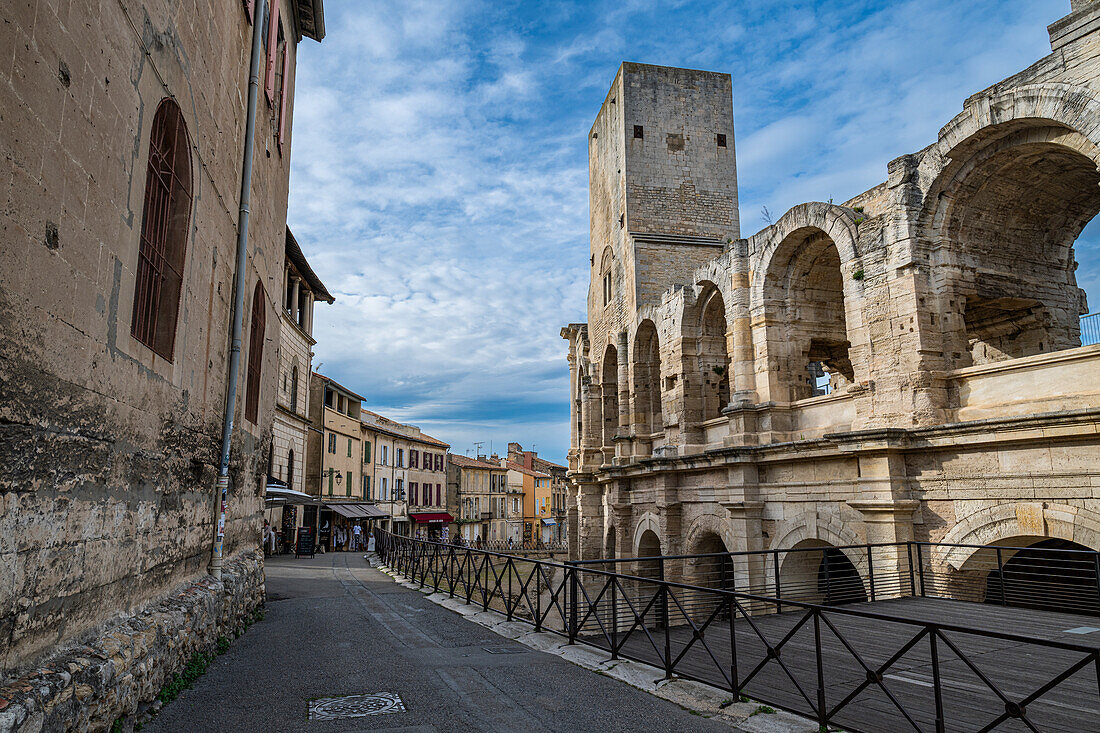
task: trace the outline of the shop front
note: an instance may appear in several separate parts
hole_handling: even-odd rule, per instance
[[[453,516],[445,512],[437,512],[433,513],[410,513],[409,518],[415,525],[415,536],[422,539],[445,541],[449,539],[449,525],[454,522]]]

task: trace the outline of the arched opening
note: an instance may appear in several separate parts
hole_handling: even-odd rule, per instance
[[[636,574],[640,577],[654,579],[660,578],[662,574],[660,561],[661,549],[660,539],[653,530],[647,529],[641,535],[636,556],[640,558],[651,558],[638,561],[636,565]]]
[[[294,489],[294,472],[295,464],[294,466],[295,459],[294,452],[291,448],[288,453],[286,484],[289,489]]]
[[[834,241],[822,230],[814,227],[804,227],[788,235],[776,250],[765,281],[765,301],[769,308],[781,312],[776,331],[769,335],[768,347],[777,376],[780,393],[792,401],[827,394],[854,381],[854,374],[849,352],[851,345],[847,331],[842,270],[840,256]]]
[[[975,151],[947,168],[928,196],[935,206],[932,236],[937,245],[931,261],[939,273],[937,293],[945,338],[944,355],[955,368],[983,364],[1081,346],[1082,317],[1087,311],[1086,293],[1077,286],[1075,242],[1100,210],[1100,175],[1097,171],[1098,150],[1082,136],[1054,123],[1036,121],[1033,125],[992,127],[966,143]]]
[[[723,409],[730,403],[730,364],[727,347],[727,329],[724,302],[720,292],[712,285],[708,285],[701,300],[702,304],[697,345],[698,349],[698,367],[701,373],[702,403],[702,419],[707,420],[720,417]]]
[[[643,435],[647,435],[664,431],[664,425],[662,403],[660,353],[658,334],[652,321],[646,320],[640,324],[635,336],[633,369],[634,375],[634,399],[637,423],[636,432]]]
[[[780,586],[776,594],[779,598],[817,604],[832,605],[866,602],[867,598],[862,579],[857,569],[844,552],[828,543],[817,539],[808,539],[798,543],[791,549],[781,553]]]
[[[735,590],[733,561],[725,544],[719,535],[713,532],[705,532],[693,543],[690,553],[693,556],[685,561],[685,583],[703,588],[719,590]],[[717,618],[728,618],[728,605],[725,598],[718,594],[698,591],[693,593],[683,592],[684,604],[691,607],[691,614],[697,623],[703,623],[721,606]]]
[[[257,282],[254,292],[251,311],[251,319],[246,377],[245,411],[245,418],[254,424],[258,423],[260,395],[260,385],[265,334],[266,315],[265,308],[265,292],[261,282]]]
[[[1097,583],[1097,554],[1087,547],[1072,541],[1054,538],[1019,538],[1004,541],[1002,550],[981,550],[981,556],[968,561],[966,569],[972,571],[988,568],[985,579],[984,602],[992,604],[1096,615],[1100,615],[1100,587]]]
[[[192,182],[189,138],[182,112],[173,100],[165,97],[158,107],[152,123],[133,305],[131,331],[133,337],[167,360],[174,360],[174,346],[187,244],[192,197]]]
[[[290,406],[292,411],[297,412],[298,410],[298,399],[299,373],[298,366],[294,365],[292,371],[290,387]]]
[[[619,413],[618,380],[618,366],[617,351],[614,345],[609,344],[606,349],[602,365],[601,378],[602,409],[603,419],[603,446],[608,447],[613,446],[613,438],[618,433]]]

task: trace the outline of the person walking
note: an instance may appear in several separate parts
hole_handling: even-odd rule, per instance
[[[361,538],[362,530],[358,521],[353,525],[352,532],[352,543],[353,551],[358,551],[361,547]]]

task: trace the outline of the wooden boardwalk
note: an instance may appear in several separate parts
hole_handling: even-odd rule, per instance
[[[905,619],[993,631],[1100,649],[1100,630],[1092,633],[1066,633],[1071,629],[1100,626],[1100,618],[938,599],[905,598],[845,606],[899,619],[886,621],[828,612],[819,626],[826,707],[831,710],[869,678],[855,654],[876,671],[923,629],[901,621]],[[674,670],[676,674],[730,689],[733,670],[731,650],[736,643],[738,677],[743,681],[763,662],[743,690],[747,696],[809,715],[816,705],[818,687],[814,621],[806,621],[780,649],[778,660],[767,656],[767,646],[775,646],[806,616],[806,611],[793,610],[754,618],[755,630],[746,619],[716,618],[693,645],[691,628],[675,625],[668,636],[673,658],[688,648]],[[982,677],[997,687],[1010,702],[1017,703],[1092,653],[1052,648],[946,630],[937,641],[946,731],[981,731],[1007,711],[1006,704]],[[935,731],[935,701],[930,636],[924,636],[883,672],[881,684],[871,683],[830,719],[829,724],[855,731]],[[1097,665],[1092,661],[1027,706],[1024,712],[1033,729],[1017,718],[1006,719],[991,731],[1100,731],[1100,694]],[[663,667],[665,631],[650,626],[651,641],[639,628],[631,632],[622,647],[622,655]],[[604,638],[585,634],[585,640],[605,647]],[[954,644],[977,670],[958,657],[949,644]],[[626,634],[628,624],[622,624],[619,633]]]

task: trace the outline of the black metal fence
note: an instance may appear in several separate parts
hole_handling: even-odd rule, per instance
[[[1022,549],[910,543],[752,553],[731,553],[559,563],[399,537],[380,532],[376,544],[386,564],[417,583],[567,639],[650,665],[664,672],[730,690],[732,701],[743,695],[850,731],[1075,731],[1100,730],[1100,648],[1034,637],[1004,629],[981,629],[936,618],[910,618],[857,602],[910,598],[948,598],[955,591],[1007,605],[1036,598],[1021,592],[1025,571],[1037,564],[1025,555],[1018,569],[1010,564],[1022,554]],[[1086,603],[1077,590],[1061,595],[1067,603]]]

